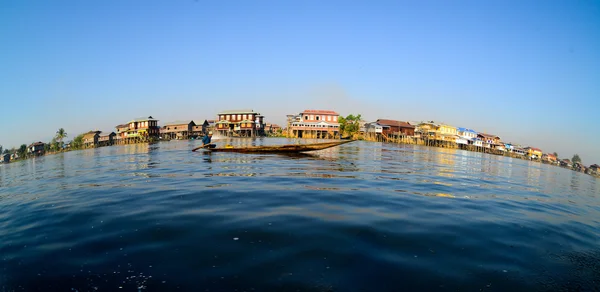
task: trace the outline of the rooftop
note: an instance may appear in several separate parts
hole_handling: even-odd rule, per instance
[[[304,114],[317,114],[334,115],[340,115],[337,112],[329,110],[305,110],[301,113]]]
[[[187,125],[191,123],[197,124],[192,120],[187,120],[185,121],[175,121],[167,123],[164,124],[163,127],[165,126],[182,125]]]
[[[251,109],[243,109],[241,110],[227,110],[219,112],[218,115],[227,114],[260,114],[256,112],[255,112]]]
[[[477,134],[480,135],[484,137],[485,138],[500,138],[497,136],[492,134],[482,133],[481,132]]]
[[[467,132],[477,134],[477,132],[471,129],[460,127],[458,127],[457,130],[461,132]]]
[[[379,119],[375,122],[379,124],[379,125],[392,126],[408,128],[415,128],[415,126],[409,124],[409,123],[401,121],[385,119]]]
[[[129,122],[129,123],[134,122],[138,122],[149,121],[153,120],[151,121],[159,121],[155,119],[151,116],[147,117],[139,117],[134,119]]]

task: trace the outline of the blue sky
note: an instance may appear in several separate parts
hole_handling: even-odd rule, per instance
[[[433,120],[496,134],[506,141],[535,146],[568,158],[578,152],[586,164],[600,163],[598,111],[600,100],[600,1],[233,1],[59,1],[0,1],[0,81],[1,115],[0,144],[7,148],[39,140],[48,142],[56,130],[63,126],[71,136],[93,129],[108,131],[118,124],[139,116],[151,115],[163,122],[177,120],[214,118],[220,110],[251,108],[264,114],[269,122],[284,124],[285,115],[308,109],[331,109],[343,114],[360,113],[367,119]]]

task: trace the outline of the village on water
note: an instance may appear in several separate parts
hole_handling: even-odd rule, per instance
[[[35,142],[28,146],[24,144],[18,149],[0,149],[2,156],[1,163],[60,152],[98,147],[137,143],[150,143],[173,140],[198,139],[211,132],[223,137],[279,137],[317,139],[354,139],[370,141],[419,145],[467,150],[530,160],[554,165],[600,177],[599,165],[595,164],[585,167],[577,154],[571,159],[559,159],[556,153],[544,153],[541,149],[502,141],[501,137],[490,133],[478,132],[470,128],[458,127],[435,121],[403,121],[387,119],[380,119],[370,122],[362,120],[360,115],[344,117],[332,110],[305,110],[297,114],[287,115],[287,123],[284,127],[266,122],[265,116],[253,110],[228,110],[217,113],[217,119],[177,121],[159,124],[159,120],[151,116],[136,118],[115,127],[115,131],[105,132],[94,130],[80,134],[70,141],[63,142],[67,135],[64,129],[60,128],[54,139],[49,143]]]

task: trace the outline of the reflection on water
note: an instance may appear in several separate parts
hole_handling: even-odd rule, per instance
[[[172,141],[148,145],[138,144],[108,147],[57,154],[0,166],[0,253],[3,262],[0,284],[4,290],[91,291],[201,291],[340,291],[523,290],[594,290],[599,282],[598,269],[600,211],[598,179],[548,165],[466,151],[380,143],[356,142],[320,151],[294,155],[191,152],[201,141]],[[221,145],[245,146],[319,142],[323,140],[262,139],[215,139]]]

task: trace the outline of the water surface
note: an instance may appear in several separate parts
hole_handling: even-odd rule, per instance
[[[528,161],[457,150],[380,143],[356,142],[306,155],[263,155],[228,153],[190,152],[200,141],[173,141],[157,143],[106,147],[47,156],[0,166],[0,286],[3,291],[390,291],[411,290],[523,291],[592,290],[600,288],[600,212],[598,179],[564,169]],[[221,141],[235,146],[310,142],[306,140],[266,139]]]

